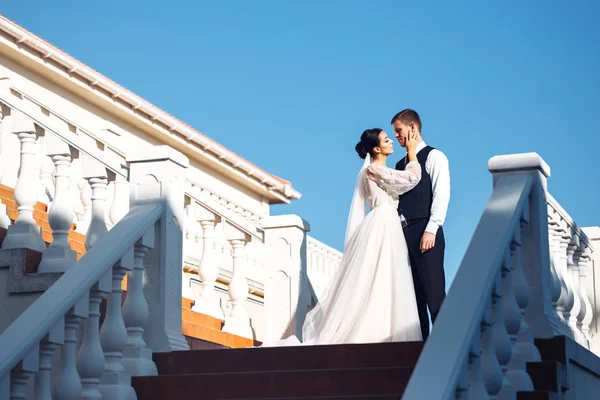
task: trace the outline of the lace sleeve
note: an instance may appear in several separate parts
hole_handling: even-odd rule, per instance
[[[368,171],[367,175],[369,179],[373,181],[383,190],[392,196],[396,197],[409,191],[415,187],[419,182],[421,178],[421,168],[419,162],[411,162],[406,165],[406,170],[400,171],[376,164],[372,164],[368,167]]]

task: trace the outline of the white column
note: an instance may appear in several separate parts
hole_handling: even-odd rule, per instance
[[[13,133],[17,134],[21,143],[21,161],[17,183],[14,190],[15,201],[18,206],[19,215],[15,223],[8,228],[8,233],[2,244],[2,249],[25,248],[42,253],[46,248],[45,243],[41,236],[40,229],[36,224],[33,215],[34,207],[37,200],[37,189],[39,186],[39,175],[36,170],[35,165],[35,143],[37,135],[33,122],[21,113],[13,111],[12,120],[12,127]]]
[[[190,161],[182,154],[167,146],[158,146],[141,149],[138,154],[130,154],[127,160],[130,166],[131,196],[131,206],[144,203],[161,201],[164,206],[164,214],[158,223],[155,247],[150,252],[148,256],[153,259],[152,267],[145,270],[144,292],[149,308],[148,322],[144,328],[144,339],[148,347],[155,352],[167,352],[177,350],[188,350],[189,346],[182,334],[182,325],[181,312],[182,304],[183,228],[185,218],[183,185],[185,180],[185,171]]]
[[[212,316],[219,319],[223,319],[224,315],[221,306],[220,299],[217,295],[214,288],[218,275],[217,256],[215,250],[215,215],[211,212],[200,206],[196,208],[195,219],[199,221],[202,228],[203,249],[202,256],[198,269],[198,275],[202,282],[202,290],[201,295],[196,298],[192,311]]]
[[[248,295],[249,288],[246,276],[246,269],[244,255],[244,249],[246,242],[245,235],[241,232],[236,233],[232,231],[228,238],[232,248],[233,268],[233,274],[228,287],[229,296],[232,304],[232,309],[229,315],[225,317],[225,321],[222,331],[249,338],[254,338],[253,331],[250,324],[250,320],[245,308],[245,305]]]
[[[264,341],[278,340],[294,334],[301,339],[303,323],[312,301],[307,274],[307,232],[311,230],[309,223],[296,215],[268,216],[261,221],[261,226],[265,232],[266,269],[265,288],[265,310],[267,325]],[[317,254],[317,264],[321,255]]]
[[[44,252],[37,272],[65,272],[73,266],[76,262],[76,253],[72,250],[68,241],[68,234],[73,222],[73,208],[69,196],[69,168],[71,160],[69,146],[64,142],[53,136],[47,136],[47,151],[55,165],[56,172],[55,174],[56,186],[54,198],[48,216],[49,223],[52,230],[53,240],[50,246]]]
[[[529,199],[530,203],[528,219],[529,228],[522,235],[522,250],[524,271],[531,289],[529,301],[526,314],[527,322],[536,338],[549,338],[564,332],[552,303],[553,278],[550,268],[547,197],[547,179],[550,175],[550,168],[538,154],[534,153],[498,156],[491,158],[488,163],[488,169],[492,173],[494,186],[502,179],[507,176],[529,176],[533,183]]]

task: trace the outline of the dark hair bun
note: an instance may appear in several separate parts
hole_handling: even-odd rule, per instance
[[[355,149],[361,159],[365,159],[368,153],[362,141],[361,141],[356,144]]]

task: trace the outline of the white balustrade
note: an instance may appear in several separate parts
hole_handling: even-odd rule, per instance
[[[587,294],[587,279],[590,279],[585,272],[589,258],[590,248],[589,239],[554,198],[548,194],[548,221],[552,239],[550,247],[550,251],[553,257],[553,265],[556,270],[556,280],[553,284],[554,288],[560,288],[560,296],[556,304],[556,312],[561,322],[561,333],[569,336],[586,348],[590,348],[589,325],[592,321],[594,312]]]
[[[177,210],[173,211],[174,200],[183,194],[172,181],[174,177],[182,175],[186,164],[180,161],[172,162],[173,154],[161,156],[158,168],[164,170],[165,175],[150,170],[156,165],[147,166],[147,160],[141,158],[132,162],[136,185],[132,195],[133,208],[119,223],[101,237],[96,235],[86,243],[88,251],[11,324],[0,335],[0,398],[24,398],[29,376],[35,375],[35,394],[38,399],[73,399],[88,398],[135,399],[136,395],[131,386],[130,367],[137,365],[139,374],[148,374],[148,363],[152,364],[151,351],[165,351],[168,346],[184,350],[180,315],[175,315],[177,323],[171,326],[166,310],[181,309],[180,274],[181,250],[175,252],[173,240],[181,242],[181,233],[173,223]],[[121,284],[126,271],[130,271],[128,279],[128,291],[125,304],[121,309]],[[108,292],[107,311],[102,327],[99,326],[99,305]],[[175,276],[176,279],[150,279],[146,285],[142,285],[142,274],[146,271],[151,276]],[[85,322],[81,345],[77,353],[77,333],[79,325],[84,318]],[[59,349],[61,353],[58,371],[53,371],[52,355]],[[160,293],[159,301],[152,304],[153,310],[149,311],[145,298]],[[179,299],[179,305],[169,303],[171,295]],[[147,345],[146,335],[157,347]],[[58,179],[57,190],[61,190],[61,179]],[[55,376],[53,389],[51,376]],[[144,259],[149,260],[147,269]]]
[[[76,231],[83,234],[87,234],[92,218],[92,190],[88,180],[82,178],[78,181],[76,189],[80,196],[81,207],[82,206],[80,219],[78,220],[77,225]],[[84,159],[86,159],[82,157],[82,165]],[[83,164],[82,167],[83,170]]]
[[[494,190],[474,234],[437,320],[404,394],[405,398],[427,398],[446,399],[466,397],[480,399],[515,399],[516,392],[533,390],[531,378],[527,375],[526,362],[540,360],[530,325],[546,335],[552,336],[552,323],[546,317],[556,316],[551,303],[551,289],[540,282],[551,282],[546,209],[544,201],[545,179],[550,174],[547,166],[535,153],[516,156],[502,156],[491,159],[489,165],[494,177]]]
[[[340,263],[342,257],[342,253],[309,236],[307,242],[308,276],[317,296],[320,297],[328,287],[332,278]]]
[[[132,376],[140,376],[157,375],[157,369],[152,357],[152,353],[151,349],[147,348],[143,337],[144,331],[144,327],[148,319],[149,314],[147,302],[144,295],[143,288],[144,260],[148,250],[154,247],[155,240],[154,235],[154,230],[148,232],[135,245],[133,270],[128,272],[127,287],[127,296],[123,306],[123,318],[127,331],[127,345],[123,352],[123,358],[122,362],[125,371]]]
[[[85,239],[86,247],[91,247],[91,244],[96,242],[107,233],[105,214],[106,191],[108,183],[106,168],[98,162],[84,155],[82,161],[82,176],[88,183],[91,190],[90,203],[91,208],[89,213],[90,217]]]
[[[55,185],[54,200],[51,205],[48,216],[49,225],[52,229],[53,240],[49,247],[43,252],[43,256],[37,272],[64,272],[73,266],[76,262],[76,254],[70,247],[68,240],[68,234],[73,222],[73,208],[68,194],[69,168],[71,159],[69,146],[64,142],[53,136],[47,136],[47,153],[52,159],[55,165]]]
[[[112,225],[114,225],[124,217],[127,213],[129,209],[129,182],[123,177],[118,175],[113,183],[113,198],[111,206],[109,212],[109,219]]]
[[[54,173],[54,161],[46,151],[47,156],[43,153],[38,155],[38,161],[40,164],[40,186],[37,201],[47,205],[50,207],[54,199],[55,188],[52,177]],[[39,138],[46,142],[46,137]],[[61,141],[63,143],[68,146],[66,143]],[[39,146],[43,148],[45,146]]]
[[[112,278],[112,289],[107,298],[107,304],[106,315],[100,331],[100,342],[104,352],[105,360],[104,372],[101,377],[101,381],[100,391],[105,398],[126,399],[136,399],[134,389],[130,385],[130,376],[125,373],[124,367],[122,362],[123,352],[127,344],[127,332],[122,312],[122,283],[124,275],[133,268],[133,249],[130,249],[122,259],[118,263],[113,266]]]
[[[232,307],[230,314],[226,316],[223,331],[244,337],[253,338],[253,332],[250,323],[249,317],[245,308],[245,304],[248,296],[249,286],[247,281],[244,249],[246,244],[247,239],[245,234],[226,223],[225,228],[225,235],[230,244],[232,249],[233,267],[233,272],[231,280],[228,287],[229,295]]]
[[[51,400],[52,396],[52,383],[51,379],[52,359],[55,350],[60,346],[64,344],[64,318],[60,318],[53,328],[49,332],[40,344],[39,357],[39,372],[35,379],[35,396],[36,400]]]
[[[8,108],[0,103],[0,146],[4,140],[2,136],[9,133],[9,127]],[[0,228],[7,229],[11,225],[11,221],[7,214],[7,209],[5,204],[0,200]],[[5,159],[3,153],[5,151],[3,147],[0,150],[0,183],[4,182],[3,181],[5,170]]]
[[[81,379],[82,389],[82,397],[89,399],[102,399],[102,395],[99,389],[100,379],[104,371],[105,361],[104,353],[101,345],[99,332],[100,328],[100,305],[105,296],[111,291],[111,273],[106,273],[97,284],[93,286],[90,292],[89,307],[89,315],[85,322],[83,339],[77,357],[77,369]]]
[[[77,332],[81,319],[88,316],[88,298],[84,295],[78,304],[69,311],[64,318],[64,343],[61,348],[61,360],[59,374],[56,380],[53,392],[53,397],[60,399],[76,400],[80,398],[82,391],[82,384],[78,373],[76,364],[77,342]]]
[[[41,236],[40,229],[36,225],[33,215],[34,209],[37,199],[37,191],[30,189],[39,187],[39,175],[36,170],[35,161],[35,144],[37,136],[36,129],[33,122],[21,113],[17,112],[13,112],[11,116],[12,130],[19,138],[21,145],[21,160],[18,179],[14,191],[15,201],[18,207],[19,214],[17,219],[14,224],[9,227],[7,235],[2,244],[2,249],[25,248],[39,252],[43,252],[46,248],[45,243]]]
[[[589,298],[587,289],[588,285],[588,279],[593,279],[593,274],[589,274],[589,269],[591,265],[591,253],[589,245],[581,255],[578,260],[579,270],[579,288],[582,301],[582,306],[579,315],[577,316],[578,322],[578,328],[582,331],[585,338],[590,344],[590,350],[591,348],[591,343],[592,339],[590,333],[590,325],[594,317],[595,310],[593,308]]]
[[[214,214],[200,205],[195,208],[195,220],[199,221],[202,228],[202,255],[198,269],[198,275],[202,282],[202,289],[200,296],[196,297],[192,311],[198,312],[207,315],[220,319],[225,318],[221,307],[220,300],[215,291],[215,286],[219,272],[217,263],[219,259],[215,247],[215,226],[216,218]]]

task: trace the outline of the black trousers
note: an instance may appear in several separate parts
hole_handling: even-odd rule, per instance
[[[445,242],[442,226],[437,230],[434,247],[425,253],[421,253],[420,246],[421,239],[426,227],[428,220],[423,219],[411,222],[403,228],[408,248],[419,315],[423,339],[425,341],[430,334],[429,320],[427,312],[428,308],[431,316],[432,323],[434,323],[443,301],[446,295],[445,289],[444,258]]]

